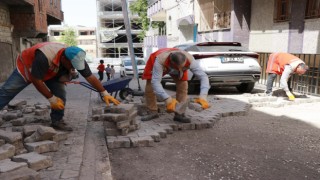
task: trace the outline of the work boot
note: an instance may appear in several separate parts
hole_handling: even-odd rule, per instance
[[[159,113],[157,111],[153,111],[149,110],[147,114],[141,117],[141,121],[149,121],[153,119],[155,119],[159,117]]]
[[[181,114],[175,113],[174,120],[175,121],[177,121],[183,123],[190,123],[191,122],[190,118],[186,117],[185,114]]]
[[[73,130],[68,124],[63,121],[56,121],[51,124],[51,125],[54,129],[58,130],[67,131],[73,131]]]

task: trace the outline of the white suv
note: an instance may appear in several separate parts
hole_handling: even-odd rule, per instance
[[[134,74],[131,59],[129,56],[124,56],[126,57],[121,57],[120,71],[120,75],[121,77],[128,76],[133,76]],[[136,61],[138,72],[139,77],[141,77],[144,71],[146,63],[145,62],[143,58],[138,58],[136,57],[135,59]]]

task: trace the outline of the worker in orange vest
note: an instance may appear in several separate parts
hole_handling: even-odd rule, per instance
[[[0,88],[0,110],[4,108],[15,96],[31,83],[35,86],[38,91],[46,98],[47,98],[51,106],[51,112],[50,114],[52,122],[52,127],[61,130],[72,131],[72,128],[66,124],[63,120],[66,98],[65,83],[71,80],[73,75],[75,75],[75,69],[96,89],[100,92],[108,106],[110,101],[117,105],[120,102],[113,98],[104,88],[99,80],[94,76],[85,60],[86,54],[82,49],[74,46],[68,47],[60,43],[44,42],[46,43],[39,43],[23,51],[17,58],[17,67],[13,72],[5,83]]]
[[[184,51],[174,48],[163,48],[151,54],[147,62],[142,78],[143,79],[147,80],[145,90],[145,98],[147,107],[152,114],[157,114],[158,110],[157,103],[157,99],[166,103],[167,112],[175,112],[174,120],[180,122],[185,123],[189,123],[190,119],[184,115],[187,106],[182,106],[179,110],[178,114],[176,108],[179,103],[186,104],[187,100],[188,84],[187,82],[188,78],[188,69],[190,69],[196,77],[200,80],[201,84],[201,89],[199,97],[195,99],[195,102],[201,104],[203,109],[209,108],[209,105],[207,101],[207,97],[208,91],[210,87],[209,81],[207,76],[200,67],[198,62],[194,60],[192,55]],[[162,77],[166,74],[169,74],[173,79],[176,83],[176,99],[171,97],[166,93],[161,84]]]
[[[295,99],[295,97],[291,92],[289,88],[288,81],[292,74],[297,74],[301,75],[305,73],[308,69],[308,67],[303,60],[291,54],[287,53],[272,53],[269,57],[266,72],[268,73],[268,77],[266,90],[266,94],[271,96],[272,95],[272,91],[273,83],[277,75],[281,75],[280,83],[280,87],[285,91],[290,101],[296,100]]]

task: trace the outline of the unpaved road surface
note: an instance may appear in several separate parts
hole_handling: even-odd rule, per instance
[[[222,118],[212,129],[185,131],[177,132],[162,140],[153,147],[134,148],[122,149],[109,150],[113,177],[117,180],[144,180],[159,179],[172,180],[176,179],[187,180],[220,179],[267,179],[274,180],[281,179],[296,180],[309,179],[320,180],[320,103],[309,104],[293,105],[280,108],[257,108],[250,110],[247,116],[231,117]]]

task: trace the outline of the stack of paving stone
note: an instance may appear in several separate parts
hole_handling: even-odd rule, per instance
[[[98,109],[93,110],[93,114],[95,114],[93,118],[97,120],[103,121],[104,126],[106,135],[109,136],[120,136],[120,135],[124,136],[128,134],[128,133],[136,130],[140,128],[140,121],[137,117],[137,110],[135,110],[134,105],[134,104],[121,104],[117,106],[107,107],[102,110],[100,109],[96,110]]]
[[[3,121],[0,131],[0,179],[40,179],[40,175],[37,171],[53,166],[51,156],[42,155],[42,153],[53,152],[58,150],[58,143],[63,140],[67,139],[67,133],[55,131],[53,128],[42,125],[41,120],[43,116],[48,115],[49,110],[47,105],[39,104],[31,105],[27,105],[26,101],[12,101],[4,110],[0,111],[0,121]]]

